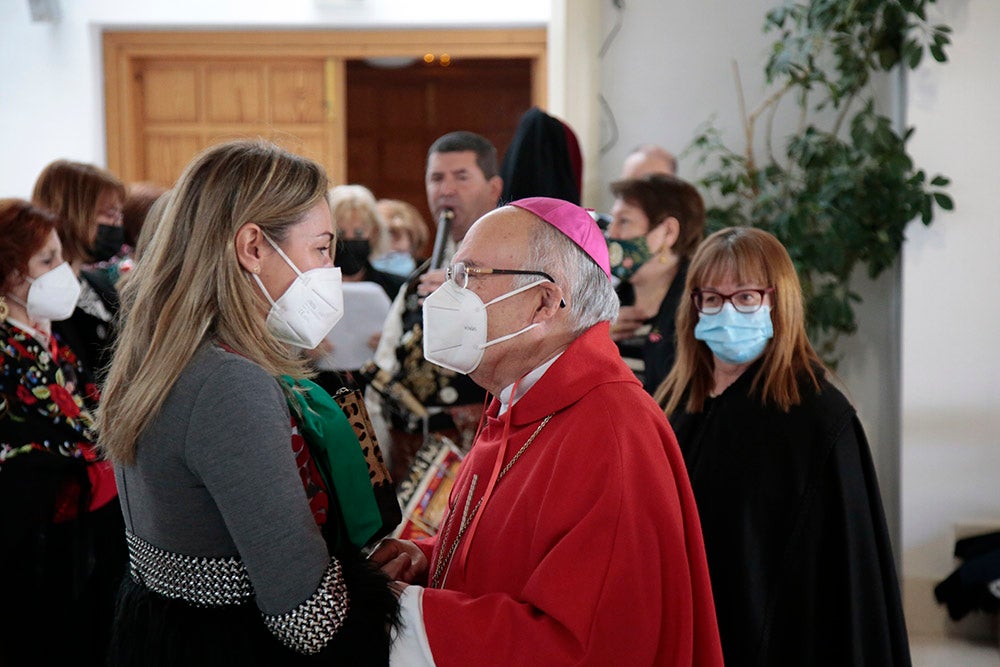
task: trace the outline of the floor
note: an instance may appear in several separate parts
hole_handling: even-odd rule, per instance
[[[911,637],[911,654],[913,667],[1000,667],[1000,648],[995,644],[977,643],[963,639],[935,638]]]

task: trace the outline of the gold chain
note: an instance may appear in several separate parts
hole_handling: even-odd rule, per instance
[[[458,533],[444,557],[439,560],[431,581],[431,588],[439,588],[442,583],[442,576],[447,574],[448,568],[461,540],[485,498],[481,497],[470,514],[463,516]],[[499,473],[496,481],[497,485],[521,456],[554,415],[554,413],[545,417],[534,432]],[[454,518],[454,512],[452,512],[447,523],[442,549],[446,543]],[[471,494],[474,490],[474,484],[471,484],[469,492],[471,501]]]

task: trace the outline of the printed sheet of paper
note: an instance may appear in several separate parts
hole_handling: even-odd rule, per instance
[[[373,282],[343,282],[344,300],[344,316],[325,339],[334,347],[332,353],[316,362],[319,369],[340,371],[358,369],[373,356],[374,351],[368,344],[374,334],[380,333],[389,310],[391,303],[384,290]]]

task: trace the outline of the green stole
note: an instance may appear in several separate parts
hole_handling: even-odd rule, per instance
[[[382,519],[372,488],[368,466],[355,433],[343,411],[323,388],[308,379],[298,380],[286,375],[280,378],[286,385],[289,404],[312,456],[328,489],[336,494],[349,541],[358,548],[364,547],[382,526]]]

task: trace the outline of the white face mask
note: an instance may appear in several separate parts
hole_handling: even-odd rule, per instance
[[[515,337],[537,326],[532,324],[516,332],[487,341],[487,320],[486,307],[546,282],[542,280],[529,284],[497,297],[484,304],[475,292],[460,288],[448,279],[443,285],[425,299],[423,307],[423,347],[425,359],[443,367],[466,375],[476,370],[483,358],[485,348]]]
[[[26,301],[24,305],[30,318],[35,320],[56,321],[64,320],[72,315],[80,295],[81,287],[68,262],[63,263],[36,278],[26,277],[30,285]]]
[[[314,349],[340,320],[343,314],[343,296],[341,270],[336,267],[320,267],[302,273],[270,237],[264,236],[284,260],[298,275],[288,288],[276,301],[271,298],[257,274],[251,274],[271,304],[266,323],[268,330],[279,340],[290,345],[305,349]]]

